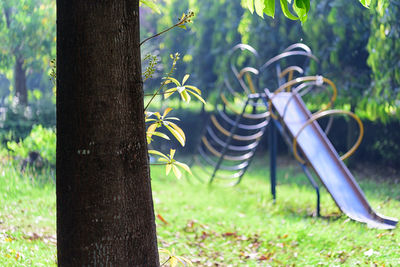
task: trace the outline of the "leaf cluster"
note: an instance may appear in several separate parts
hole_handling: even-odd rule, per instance
[[[283,14],[288,18],[292,20],[299,20],[304,23],[307,19],[310,9],[310,0],[279,0],[280,4]],[[245,0],[247,7],[252,14],[254,11],[261,17],[263,17],[264,13],[268,16],[274,18],[275,14],[275,0]],[[362,5],[368,8],[372,0],[359,0]],[[294,14],[290,9],[291,6],[294,12]]]

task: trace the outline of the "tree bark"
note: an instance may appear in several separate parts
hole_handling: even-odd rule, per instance
[[[15,59],[14,74],[14,78],[15,96],[17,97],[19,105],[24,106],[26,106],[28,101],[27,87],[26,84],[26,71],[23,65],[24,61],[22,57],[18,56],[17,55]]]
[[[139,0],[111,0],[93,1],[71,0],[57,0],[57,184],[57,236],[58,262],[59,266],[159,266],[154,213],[153,208],[145,132],[143,99],[139,39]]]

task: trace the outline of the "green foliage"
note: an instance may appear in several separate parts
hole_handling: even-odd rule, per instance
[[[280,0],[280,4],[282,9],[283,14],[289,19],[296,20],[300,19],[301,22],[306,22],[308,13],[310,10],[310,0]],[[270,17],[274,18],[275,14],[275,0],[243,0],[246,6],[253,15],[254,9],[258,15],[262,18],[264,13]],[[370,4],[371,0],[359,0],[362,5],[368,8]],[[290,6],[291,6],[296,15],[293,14],[290,10]]]
[[[47,69],[51,58],[55,56],[55,1],[49,0],[19,0],[15,1],[0,1],[0,41],[0,69],[4,70],[8,70],[14,62],[13,56],[23,58],[25,67]]]
[[[370,17],[367,11],[359,6],[358,2],[343,0],[337,0],[333,2],[328,0],[322,0],[317,2],[313,2],[308,21],[302,25],[305,36],[304,40],[312,49],[320,61],[319,67],[313,62],[312,68],[314,72],[321,73],[333,80],[339,89],[339,98],[336,105],[350,104],[352,110],[355,110],[357,106],[365,96],[371,81],[370,80],[371,71],[366,62],[368,55],[366,48],[369,36],[369,23]]]
[[[160,137],[167,140],[170,140],[169,136],[157,130],[158,128],[165,127],[176,139],[183,146],[185,146],[186,138],[184,131],[176,124],[172,121],[179,121],[179,119],[175,117],[167,117],[168,113],[173,109],[169,107],[165,109],[162,116],[160,112],[149,112],[147,109],[156,96],[160,94],[167,98],[174,94],[177,91],[185,102],[190,103],[191,99],[190,94],[194,96],[206,105],[205,101],[201,96],[201,90],[194,86],[185,84],[190,75],[186,74],[181,82],[172,77],[176,65],[180,57],[179,53],[175,53],[174,55],[170,55],[172,62],[172,66],[169,72],[157,90],[152,94],[150,99],[145,108],[145,121],[147,124],[146,135],[148,144],[151,144],[154,136]],[[166,155],[157,150],[151,149],[147,153],[158,156],[159,165],[165,165],[166,169],[166,176],[170,173],[171,169],[176,177],[180,179],[182,176],[181,168],[187,172],[191,173],[190,168],[185,164],[174,159],[176,149],[170,149],[170,154]],[[150,63],[145,72],[144,77],[149,77],[155,72],[156,57],[149,56],[145,58],[150,58]],[[176,86],[165,90],[163,89],[169,84],[173,84]],[[185,20],[185,13],[179,21]],[[175,258],[173,257],[168,260],[175,262]],[[189,18],[192,16],[193,12],[189,12]]]
[[[54,166],[56,162],[56,134],[54,130],[45,128],[40,125],[35,125],[29,135],[24,139],[17,142],[13,141],[7,142],[7,146],[10,151],[10,155],[16,156],[20,158],[27,158],[29,153],[33,151],[39,152],[40,156],[47,162]]]
[[[369,93],[369,102],[372,106],[371,110],[375,113],[374,115],[382,119],[387,120],[388,114],[394,117],[400,115],[400,111],[399,107],[400,101],[400,64],[399,60],[400,56],[400,23],[399,19],[400,13],[400,5],[395,1],[373,0],[371,6],[371,32],[368,43],[368,53],[369,51],[368,64],[372,70],[372,77],[373,81],[371,85],[371,90]]]
[[[157,4],[154,0],[140,0],[140,5],[144,4],[145,5],[151,9],[155,12],[160,14],[161,12]]]

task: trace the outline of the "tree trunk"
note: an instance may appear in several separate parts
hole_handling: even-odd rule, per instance
[[[153,208],[145,132],[139,37],[139,0],[105,0],[99,1],[57,0],[57,236],[58,262],[59,266],[159,266],[154,213]]]
[[[19,105],[24,106],[28,105],[27,104],[28,98],[26,82],[26,71],[23,65],[24,61],[22,57],[16,55],[16,59],[14,69],[14,76],[15,96],[17,97]]]

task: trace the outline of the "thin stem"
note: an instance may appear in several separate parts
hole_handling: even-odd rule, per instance
[[[186,15],[184,18],[174,25],[156,34],[152,36],[147,38],[140,43],[140,46],[144,43],[149,40],[165,33],[172,29],[181,25],[185,23],[186,19]]]
[[[163,266],[171,259],[171,256],[169,256],[169,257],[165,262],[160,265]]]
[[[168,163],[150,163],[150,165],[166,165],[170,163]]]
[[[144,109],[144,111],[146,111],[148,107],[155,97],[156,96],[157,96],[163,87],[164,87],[167,80],[165,80],[161,85],[157,91],[157,92],[154,93]]]
[[[167,93],[165,92],[157,92],[159,93],[155,93],[158,95],[163,95]],[[153,96],[154,94],[144,94],[145,98],[147,96]]]

